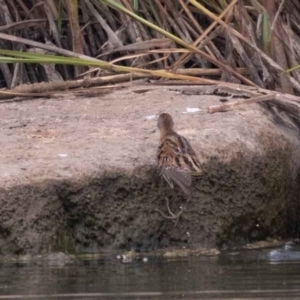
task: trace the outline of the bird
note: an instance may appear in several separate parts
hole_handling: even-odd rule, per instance
[[[187,202],[190,200],[191,196],[190,188],[192,184],[192,177],[197,177],[202,175],[203,169],[199,160],[193,148],[186,138],[179,134],[174,129],[174,124],[173,119],[169,113],[161,113],[158,118],[157,126],[160,131],[160,143],[157,152],[157,163],[160,170],[161,174],[173,190],[175,182],[187,196]],[[166,198],[167,209],[169,214],[168,216],[157,209],[158,212],[166,219],[178,219],[185,208],[181,208],[180,212],[176,214],[171,211],[168,198]]]

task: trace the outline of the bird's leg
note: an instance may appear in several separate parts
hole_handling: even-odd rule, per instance
[[[169,199],[167,198],[165,198],[166,202],[166,204],[169,215],[164,214],[161,210],[157,209],[154,209],[157,211],[165,218],[167,219],[174,220],[178,219],[182,213],[183,209],[182,211],[182,208],[178,214],[174,214],[171,210],[169,204]]]
[[[183,211],[185,211],[189,201],[191,200],[191,193],[189,192],[187,196],[186,203],[181,206],[180,215],[179,213],[178,217],[183,213]],[[180,218],[177,218],[176,223],[175,221],[175,226],[176,226],[179,219]]]
[[[157,211],[165,218],[168,219],[175,219],[179,217],[181,213],[181,212],[177,215],[174,214],[171,210],[169,204],[169,200],[166,196],[165,201],[166,199],[166,204],[169,215],[169,216],[165,214],[160,210],[158,209],[154,209]],[[175,198],[177,198],[177,196],[174,190],[174,186],[172,181],[170,181],[168,177],[164,175],[165,174],[161,172],[161,174],[159,175],[163,176],[166,181],[167,181],[171,188],[174,194]]]
[[[165,218],[171,220],[175,220],[175,222],[174,226],[176,227],[177,224],[181,215],[186,209],[186,207],[188,203],[191,199],[191,194],[189,193],[188,192],[186,204],[181,207],[179,213],[175,214],[171,211],[169,204],[169,199],[167,198],[165,198],[166,202],[166,204],[169,215],[166,215],[161,211],[157,209],[156,210]],[[176,198],[178,198],[177,197],[176,193],[174,193]]]
[[[164,214],[163,212],[157,209],[155,210],[157,211],[165,218],[171,220],[175,220],[175,226],[176,226],[179,219],[181,215],[186,208],[187,203],[190,201],[191,197],[191,196],[190,192],[188,195],[187,202],[184,206],[182,206],[179,212],[179,213],[176,214],[171,211],[169,204],[169,199],[167,197],[165,198],[166,202],[166,204],[169,215]],[[177,195],[175,191],[173,189],[175,198],[177,198]]]

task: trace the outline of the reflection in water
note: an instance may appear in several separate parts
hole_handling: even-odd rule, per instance
[[[77,261],[61,267],[45,264],[39,265],[34,262],[18,264],[2,264],[0,270],[0,299],[113,299],[265,299],[300,299],[300,247],[287,245],[277,250],[255,250],[223,254],[218,257],[196,257],[167,260],[159,258],[149,258],[148,262],[139,261],[125,264],[114,258],[109,259]]]

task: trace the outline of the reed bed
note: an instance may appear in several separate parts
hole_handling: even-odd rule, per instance
[[[277,1],[269,0],[102,0],[0,0],[0,89],[14,89],[19,86],[20,93],[24,84],[77,80],[79,82],[98,82],[95,78],[109,78],[112,84],[117,73],[129,73],[146,77],[165,78],[190,81],[196,84],[207,85],[223,82],[247,85],[294,95],[300,95],[300,9],[299,0]]]

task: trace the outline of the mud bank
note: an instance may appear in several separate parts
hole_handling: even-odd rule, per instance
[[[283,238],[297,234],[299,217],[299,169],[300,135],[298,127],[289,119],[280,113],[272,112],[258,105],[253,105],[230,112],[210,115],[205,111],[209,105],[220,104],[218,96],[193,96],[183,95],[163,87],[140,93],[135,93],[142,87],[133,87],[99,97],[77,98],[71,94],[60,95],[55,99],[43,99],[20,102],[0,104],[0,145],[0,254],[47,253],[61,251],[70,253],[95,252],[114,249],[152,250],[167,247],[194,247],[209,248],[241,245],[270,237]],[[168,186],[160,177],[155,165],[155,156],[158,138],[155,115],[163,111],[172,114],[176,123],[176,129],[190,140],[202,163],[205,171],[201,179],[194,182],[192,199],[177,226],[171,221],[163,219],[155,209],[165,210],[165,196],[171,198],[171,208],[176,212],[185,200],[179,192],[177,200]],[[188,113],[186,108],[201,108],[198,112]]]

